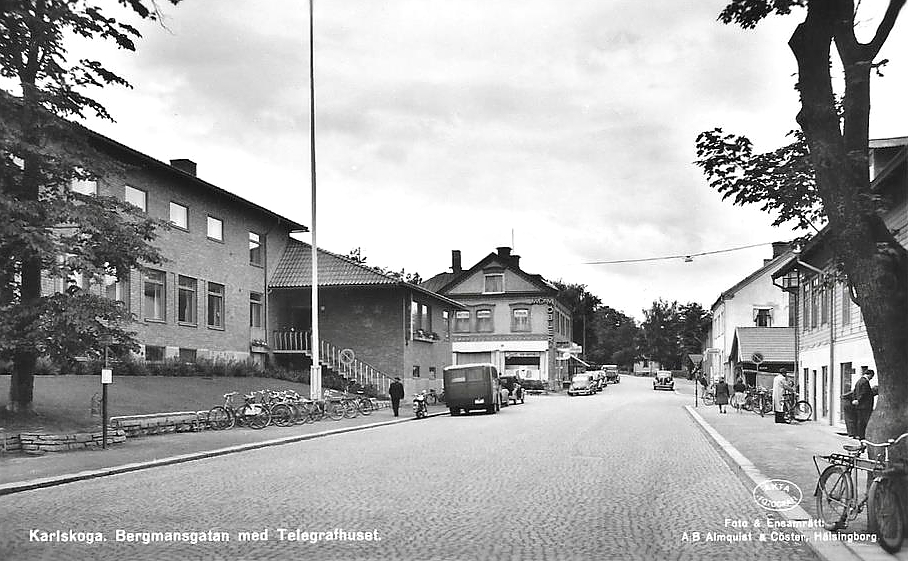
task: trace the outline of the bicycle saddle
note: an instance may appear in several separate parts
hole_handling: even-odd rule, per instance
[[[864,445],[854,444],[849,444],[847,443],[843,445],[843,449],[849,452],[860,452],[864,449]]]

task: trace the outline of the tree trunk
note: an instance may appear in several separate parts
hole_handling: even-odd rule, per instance
[[[883,441],[908,431],[908,253],[896,240],[879,215],[871,193],[868,162],[870,89],[870,75],[873,60],[882,41],[875,45],[860,45],[853,38],[852,2],[837,0],[810,0],[806,20],[798,26],[789,43],[798,63],[801,105],[797,120],[806,136],[816,174],[817,188],[826,212],[837,258],[842,264],[861,311],[874,356],[879,382],[879,399],[866,435],[872,441]],[[840,130],[830,75],[830,48],[835,41],[845,72],[844,132]],[[893,20],[904,0],[893,0]]]

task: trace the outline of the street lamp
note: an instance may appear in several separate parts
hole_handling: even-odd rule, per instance
[[[799,348],[799,307],[800,271],[796,268],[791,268],[785,275],[773,280],[773,284],[782,289],[783,291],[793,295],[795,340],[794,339],[795,353],[794,361],[795,375],[796,379],[800,379]],[[807,386],[806,378],[803,382],[803,391],[806,392]],[[800,263],[800,259],[797,258],[800,252],[799,250],[794,252],[798,263]]]

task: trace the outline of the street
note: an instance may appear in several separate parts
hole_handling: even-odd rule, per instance
[[[688,398],[672,392],[653,392],[650,378],[626,377],[597,395],[572,397],[561,394],[528,397],[526,404],[507,407],[496,415],[445,416],[0,497],[1,559],[287,559],[816,559],[807,545],[787,542],[788,531],[768,529],[762,542],[753,521],[765,521],[770,512],[762,510],[682,409]]]

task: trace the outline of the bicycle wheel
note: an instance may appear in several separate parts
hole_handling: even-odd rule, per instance
[[[742,405],[741,403],[741,408],[746,411],[752,411],[753,409],[753,400],[751,396],[746,396],[744,399]]]
[[[208,413],[208,425],[211,430],[222,430],[230,428],[233,426],[233,418],[231,415],[229,410],[222,406],[214,406]]]
[[[702,395],[702,400],[705,405],[713,405],[714,401],[714,395],[710,393],[706,393]]]
[[[886,551],[893,554],[899,551],[905,536],[904,508],[900,500],[895,482],[889,477],[884,476],[873,481],[868,492],[868,526],[876,531],[880,546]]]
[[[253,407],[245,406],[242,411],[246,423],[249,427],[257,430],[265,428],[271,421],[271,415],[268,409],[263,406]]]
[[[332,403],[327,403],[325,407],[326,411],[325,412],[327,416],[333,420],[338,421],[345,417],[345,410],[344,406],[340,403],[334,402],[330,402]]]
[[[359,400],[358,405],[359,410],[362,415],[367,416],[373,412],[374,408],[371,399],[367,398],[363,398]]]
[[[797,421],[801,422],[809,420],[812,416],[812,406],[805,400],[799,400],[794,406],[792,410],[792,417]]]
[[[343,416],[351,419],[359,416],[359,410],[355,403],[352,400],[346,399],[339,404],[343,410]]]
[[[282,427],[291,426],[294,422],[294,415],[293,411],[289,405],[281,403],[273,406],[270,411],[272,423],[277,426]]]
[[[819,477],[816,495],[816,503],[818,518],[822,520],[827,527],[833,526],[845,522],[850,512],[851,506],[855,500],[855,491],[850,476],[849,470],[837,465],[831,465],[825,469]]]

